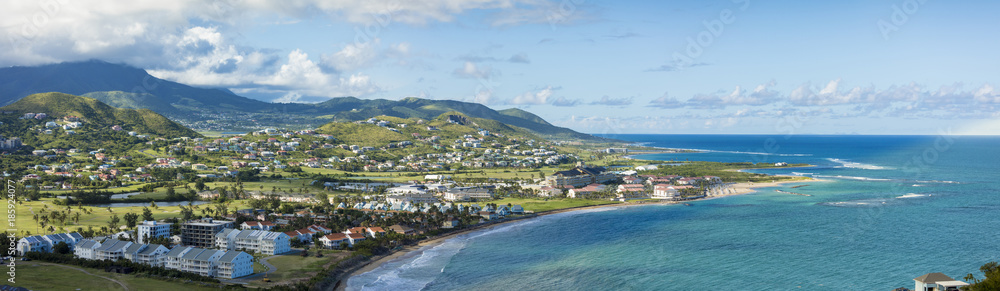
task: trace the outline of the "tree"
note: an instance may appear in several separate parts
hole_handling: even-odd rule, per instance
[[[199,179],[195,184],[195,188],[200,192],[204,190],[206,186],[204,182],[203,181]]]
[[[964,288],[963,290],[976,291],[1000,290],[1000,265],[996,262],[990,262],[980,267],[980,271],[984,273],[985,277],[982,281],[976,278],[972,274],[968,274],[965,278],[965,280],[974,282],[972,284]]]
[[[169,187],[167,187],[166,194],[166,199],[169,200],[176,200],[176,193],[175,189],[171,186]]]
[[[58,242],[58,243],[54,245],[52,249],[54,253],[63,254],[69,254],[71,251],[69,245],[64,242]]]
[[[137,225],[138,215],[134,213],[130,212],[124,215],[124,219],[128,228],[133,228]]]
[[[329,202],[328,195],[325,193],[320,193],[316,195],[316,199],[319,201],[320,205],[327,205]]]
[[[117,214],[114,214],[110,220],[108,224],[108,228],[112,231],[116,230],[120,222],[120,219]]]
[[[142,217],[144,221],[153,221],[154,219],[152,213],[152,212],[148,207],[144,207]]]

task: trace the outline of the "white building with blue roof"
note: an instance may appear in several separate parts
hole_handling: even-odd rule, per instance
[[[84,239],[79,241],[74,248],[74,255],[79,258],[93,260],[95,259],[94,254],[94,250],[101,246],[100,242],[88,239]]]
[[[217,273],[217,262],[224,252],[219,250],[209,249],[193,248],[180,257],[179,263],[180,271],[188,272],[210,277],[215,277]]]
[[[216,235],[216,247],[226,250],[245,250],[265,254],[272,255],[285,253],[290,251],[290,237],[284,233],[258,230],[243,230],[227,229]]]
[[[134,254],[129,254],[126,258],[134,262],[145,264],[157,267],[163,267],[165,262],[165,256],[169,251],[169,249],[162,245],[156,244],[145,245],[144,249]]]
[[[93,254],[95,260],[109,260],[114,261],[120,259],[123,255],[126,249],[127,248],[132,245],[132,242],[126,241],[120,241],[116,239],[109,239],[104,241],[100,247],[94,249],[94,256]]]
[[[253,273],[252,260],[253,256],[241,251],[227,251],[217,259],[217,270],[216,277],[233,279],[249,275]]]
[[[52,247],[61,242],[66,243],[70,248],[72,250],[77,242],[83,239],[82,235],[75,233],[63,233],[46,235],[25,237],[18,240],[17,249],[20,254],[23,254],[34,251],[39,252],[52,252]]]

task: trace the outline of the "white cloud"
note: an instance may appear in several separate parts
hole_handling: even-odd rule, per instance
[[[620,106],[626,106],[632,104],[633,97],[629,97],[613,98],[606,95],[599,100],[589,103],[592,105]]]
[[[478,65],[472,62],[465,62],[463,67],[455,69],[452,74],[457,77],[469,78],[484,79],[489,79],[497,74],[490,66]]]
[[[649,105],[654,107],[667,108],[680,108],[685,106],[683,103],[679,102],[676,98],[671,96],[667,93],[665,93],[660,97],[650,101]]]
[[[339,51],[331,55],[322,55],[321,60],[324,65],[334,69],[339,72],[353,71],[369,65],[376,59],[377,55],[376,48],[381,41],[376,37],[374,40],[363,43],[353,43],[347,44]]]
[[[538,105],[549,104],[549,98],[554,94],[554,90],[552,86],[549,86],[545,88],[537,91],[529,91],[517,96],[512,99],[508,101],[508,104],[517,105]]]

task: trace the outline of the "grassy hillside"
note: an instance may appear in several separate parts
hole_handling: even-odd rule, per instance
[[[119,125],[126,131],[134,131],[138,133],[159,137],[169,138],[186,136],[191,137],[200,136],[199,134],[170,120],[155,112],[148,109],[123,109],[115,108],[91,98],[60,93],[42,93],[28,96],[12,104],[0,108],[3,111],[12,111],[17,117],[26,113],[45,113],[55,118],[61,118],[67,116],[75,116],[80,117],[82,122],[88,127],[109,129],[115,125]]]
[[[147,93],[134,93],[119,91],[104,91],[100,92],[92,92],[81,95],[81,96],[95,99],[113,107],[131,109],[149,109],[156,112],[164,114],[179,114],[179,110],[157,96]]]

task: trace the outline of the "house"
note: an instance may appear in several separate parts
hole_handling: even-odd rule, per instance
[[[453,217],[449,216],[442,224],[442,228],[454,228],[459,226],[461,222],[457,219]]]
[[[133,243],[124,249],[122,254],[122,258],[131,261],[135,261],[135,259],[140,252],[145,250],[149,245],[143,244]]]
[[[328,228],[321,226],[313,224],[307,228],[312,231],[317,233],[328,234],[332,232],[332,230]]]
[[[465,201],[475,199],[492,199],[492,194],[490,190],[485,188],[480,188],[454,188],[449,190],[444,193],[443,198],[448,201]]]
[[[149,244],[143,250],[138,252],[132,256],[131,261],[158,267],[164,267],[164,257],[169,251],[169,249],[162,245],[156,244]]]
[[[52,252],[52,248],[57,244],[61,242],[65,243],[72,249],[78,241],[83,239],[82,235],[75,233],[64,233],[36,236],[32,236],[21,238],[17,243],[17,251],[22,255],[28,252]]]
[[[478,213],[483,219],[490,220],[494,220],[498,218],[498,216],[496,212],[488,211],[481,211]]]
[[[165,223],[159,223],[156,221],[143,221],[141,224],[137,225],[137,242],[141,244],[148,243],[148,239],[163,237],[169,237],[171,232],[171,224]]]
[[[290,236],[284,233],[259,230],[247,230],[225,229],[216,235],[216,247],[226,250],[242,250],[255,252],[270,255],[281,254],[290,251]]]
[[[365,234],[360,234],[353,233],[345,235],[348,237],[349,245],[353,247],[356,243],[360,242],[366,239]]]
[[[343,231],[344,234],[357,234],[364,235],[367,233],[367,229],[364,227],[355,227],[351,228],[346,229],[348,230]]]
[[[216,277],[232,279],[249,275],[253,273],[252,256],[242,251],[227,251],[217,259],[217,270]]]
[[[388,232],[383,229],[384,228],[378,227],[368,227],[367,230],[368,235],[374,238],[384,235]]]
[[[77,243],[74,249],[74,255],[79,258],[83,259],[94,260],[94,250],[101,246],[100,242],[88,239],[83,239]]]
[[[967,283],[962,281],[958,281],[942,273],[929,273],[914,279],[915,283],[914,291],[958,291],[961,287],[970,285]]]
[[[104,241],[100,247],[94,249],[93,254],[94,260],[107,260],[114,261],[122,258],[125,251],[128,247],[132,245],[132,242],[126,241],[120,241],[116,239],[109,239]]]
[[[162,261],[164,268],[172,269],[181,270],[181,258],[193,249],[197,248],[182,246],[177,246],[172,249],[163,256]]]
[[[391,231],[401,234],[408,235],[415,234],[415,232],[412,228],[405,226],[400,225],[396,224],[398,225],[393,225],[389,227]]]
[[[192,248],[179,258],[179,271],[194,273],[204,276],[215,277],[217,274],[217,267],[218,259],[226,252],[210,249]]]
[[[322,245],[328,248],[339,249],[342,242],[350,243],[349,238],[348,240],[347,234],[341,233],[332,233],[324,236],[319,239]]]
[[[525,212],[524,209],[521,205],[513,205],[510,210],[512,214],[522,214]]]
[[[241,229],[246,230],[252,229],[270,231],[275,225],[274,223],[267,221],[248,221],[241,224],[240,227]]]

